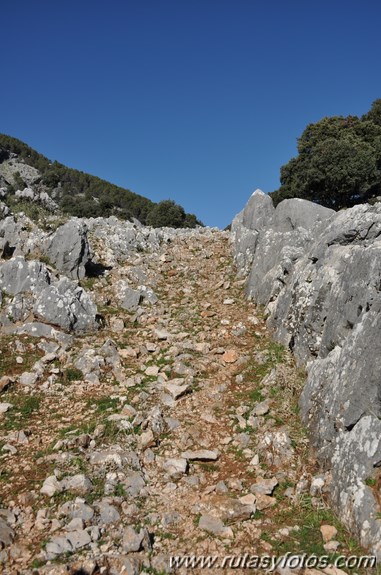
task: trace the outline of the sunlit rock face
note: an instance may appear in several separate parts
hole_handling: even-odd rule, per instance
[[[381,534],[379,524],[374,518],[379,510],[372,490],[365,482],[381,462],[380,420],[381,412],[381,337],[381,206],[360,205],[338,213],[304,200],[283,200],[264,222],[262,209],[265,201],[261,192],[255,191],[245,209],[235,219],[232,227],[235,258],[242,274],[247,274],[247,295],[265,307],[268,314],[267,322],[277,340],[292,349],[299,364],[307,367],[307,381],[300,400],[301,416],[308,427],[319,458],[326,467],[332,468],[332,496],[343,518],[366,546],[371,546],[377,554],[381,554],[380,544]],[[251,213],[252,220],[242,217]]]

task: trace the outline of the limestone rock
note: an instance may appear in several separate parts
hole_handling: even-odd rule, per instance
[[[43,289],[50,285],[51,279],[50,275],[45,265],[38,261],[28,261],[22,256],[18,256],[0,264],[0,288],[8,294],[13,295],[26,292],[30,292],[34,294],[38,294]]]
[[[67,331],[83,332],[96,331],[99,327],[97,320],[97,307],[85,290],[63,276],[56,284],[46,287],[40,291],[36,298],[33,310],[36,317],[50,323],[58,326]]]
[[[203,450],[190,451],[186,451],[181,454],[183,459],[194,461],[216,461],[219,456],[219,452],[215,451],[203,449]]]
[[[324,543],[326,543],[332,540],[336,537],[337,533],[337,529],[334,526],[330,525],[324,524],[322,525],[321,525],[320,529]]]
[[[57,270],[69,278],[79,280],[84,278],[86,271],[86,266],[90,260],[90,253],[87,235],[87,226],[82,220],[75,218],[71,218],[68,222],[58,228],[54,234],[48,240],[44,251],[49,260]]]
[[[224,526],[223,522],[219,519],[208,514],[205,514],[200,517],[199,524],[199,528],[217,536],[229,538],[233,538],[233,533],[231,528]]]

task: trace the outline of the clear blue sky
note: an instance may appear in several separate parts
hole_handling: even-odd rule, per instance
[[[376,0],[159,0],[19,0],[4,2],[1,8],[1,118],[0,131],[21,139],[51,159],[109,180],[156,201],[172,198],[209,225],[226,226],[258,186],[268,193],[279,186],[279,168],[296,153],[296,140],[306,125],[328,115],[360,115],[368,111],[373,100],[381,96],[380,54],[381,1]]]

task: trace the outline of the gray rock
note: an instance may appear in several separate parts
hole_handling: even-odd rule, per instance
[[[2,519],[0,517],[0,544],[2,544],[2,546],[7,546],[11,544],[14,538],[14,532],[10,526]]]
[[[39,322],[31,322],[21,326],[15,328],[14,333],[22,334],[26,334],[38,338],[47,338],[54,339],[58,342],[65,348],[70,347],[73,340],[73,336],[65,333],[63,333],[49,325]]]
[[[184,381],[184,380],[180,378],[171,380],[164,384],[164,388],[169,392],[173,399],[178,399],[191,391],[191,386],[186,383],[180,383]]]
[[[142,495],[142,492],[145,486],[145,481],[141,474],[137,472],[130,472],[126,478],[123,483],[125,488],[126,493],[132,497],[138,497]]]
[[[120,518],[120,514],[116,508],[108,503],[103,501],[98,504],[100,519],[100,524],[105,525],[112,524],[118,522]]]
[[[142,299],[142,296],[140,290],[136,290],[128,286],[128,284],[122,280],[117,284],[118,298],[120,302],[120,306],[124,309],[131,312],[136,311]]]
[[[87,531],[82,529],[82,530],[73,531],[68,533],[66,537],[71,546],[73,551],[83,548],[91,543],[91,539],[90,535]]]
[[[291,460],[293,458],[294,452],[288,432],[286,428],[279,428],[274,431],[265,433],[261,438],[258,444],[258,449],[263,452],[263,455],[269,464],[279,467]]]
[[[77,498],[75,501],[70,501],[63,504],[59,509],[60,513],[69,517],[72,519],[79,519],[85,522],[89,521],[93,518],[94,514],[94,510],[82,500]]]
[[[67,535],[63,536],[54,537],[47,543],[46,548],[46,553],[48,558],[53,558],[56,556],[64,553],[73,552],[86,546],[90,544],[91,540],[89,533],[85,530],[79,530],[67,533]]]
[[[219,505],[219,510],[220,516],[223,521],[230,524],[247,520],[252,516],[256,509],[255,504],[249,505],[244,504],[237,500],[233,499],[228,499]]]
[[[210,450],[203,449],[201,450],[194,450],[196,451],[189,450],[182,453],[181,455],[183,459],[194,461],[198,460],[203,461],[216,461],[219,456],[219,452]]]
[[[92,484],[88,477],[83,474],[79,474],[69,477],[65,477],[60,483],[62,489],[80,495],[85,495],[92,491]]]
[[[26,386],[32,386],[37,382],[38,378],[38,374],[34,372],[25,372],[20,375],[18,379],[20,384]]]
[[[268,195],[257,189],[252,195],[245,207],[233,220],[231,228],[232,235],[231,240],[233,244],[234,257],[239,271],[241,275],[246,275],[251,267],[260,230],[266,227],[274,211],[272,200]]]
[[[208,532],[214,535],[229,538],[233,538],[233,533],[230,527],[225,527],[221,519],[211,516],[213,515],[205,514],[200,517],[199,524],[199,528]]]
[[[266,400],[262,402],[261,402],[256,405],[252,411],[252,415],[257,416],[263,416],[267,414],[269,412],[270,408],[270,400]]]
[[[334,211],[301,199],[291,199],[280,202],[266,228],[260,231],[253,257],[253,263],[247,283],[247,294],[260,304],[266,305],[277,297],[283,288],[296,261],[305,254],[308,247],[326,226],[329,220],[335,215]]]
[[[96,331],[99,327],[97,320],[97,308],[89,295],[80,287],[66,278],[62,278],[55,284],[44,288],[38,293],[33,310],[36,317],[50,323],[58,326],[67,331],[74,331],[80,333],[92,331]]]
[[[14,406],[12,404],[5,402],[1,403],[0,404],[0,415],[5,413]]]
[[[381,416],[379,376],[381,369],[381,345],[380,341],[381,315],[380,271],[381,205],[359,205],[336,214],[319,206],[300,200],[286,200],[279,204],[267,224],[259,230],[253,249],[253,262],[246,292],[258,302],[267,306],[268,325],[273,331],[277,340],[292,349],[299,364],[308,366],[308,378],[300,402],[302,416],[311,433],[311,441],[317,449],[318,456],[327,469],[332,468],[332,497],[340,515],[367,547],[380,554],[380,529],[373,520],[378,510],[369,487],[364,486],[364,468],[370,478],[378,455],[378,440],[369,443],[366,431],[371,435]],[[288,438],[267,433],[260,443],[261,456],[271,465],[280,465],[294,455]],[[237,229],[242,234],[243,218],[241,214],[236,223]]]
[[[170,513],[165,513],[162,519],[161,523],[164,527],[168,527],[176,525],[183,522],[184,520],[183,516],[177,512],[168,512]]]
[[[380,561],[381,558],[381,526],[377,514],[379,507],[376,500],[376,496],[371,487],[367,486],[367,480],[373,476],[375,468],[381,466],[381,420],[371,415],[366,415],[355,425],[351,431],[339,431],[335,441],[334,452],[332,456],[332,490],[331,495],[334,503],[339,511],[342,519],[352,530],[357,536],[364,547],[370,548]]]
[[[108,466],[115,467],[119,468],[127,465],[135,469],[140,469],[140,463],[138,455],[132,451],[128,451],[124,450],[118,446],[108,449],[100,451],[95,451],[90,454],[90,463],[93,465]]]
[[[187,459],[183,458],[172,458],[164,461],[163,464],[163,469],[173,478],[178,478],[187,472],[188,464]]]
[[[55,494],[63,491],[63,488],[61,484],[55,475],[51,475],[53,476],[49,476],[44,482],[43,485],[40,490],[41,493],[47,495],[51,497]]]
[[[256,481],[256,483],[251,485],[250,490],[252,493],[259,494],[271,495],[278,484],[277,478],[273,477],[274,478],[266,479],[260,479]]]
[[[11,295],[15,295],[21,293],[30,292],[34,294],[39,294],[41,290],[49,286],[51,279],[50,275],[45,265],[38,261],[26,261],[23,256],[18,256],[5,262],[0,265],[0,289]]]
[[[68,539],[64,535],[59,537],[54,537],[49,541],[47,542],[46,547],[46,553],[48,558],[53,558],[63,553],[67,553],[72,551],[72,547]]]
[[[49,260],[56,269],[65,275],[70,278],[79,280],[84,278],[86,272],[85,268],[90,260],[90,254],[87,236],[87,227],[81,219],[73,218],[66,223],[58,228],[54,234],[48,240],[44,251]]]
[[[122,551],[125,553],[138,552],[142,547],[143,542],[144,538],[144,531],[142,528],[138,533],[131,527],[126,527],[123,532],[122,547]]]

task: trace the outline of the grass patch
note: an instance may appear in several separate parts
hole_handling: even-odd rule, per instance
[[[41,395],[32,395],[19,394],[17,395],[11,395],[6,398],[13,406],[9,411],[4,414],[4,419],[1,424],[1,428],[5,430],[19,430],[28,424],[31,417],[40,410],[42,399]]]
[[[365,480],[365,484],[370,487],[375,487],[377,483],[376,479],[370,477],[366,479]]]
[[[108,396],[106,396],[96,399],[92,399],[88,401],[88,406],[90,407],[94,405],[96,406],[96,413],[102,413],[108,411],[115,410],[118,408],[120,403],[118,398],[112,398]]]
[[[8,470],[4,469],[1,469],[0,472],[0,480],[1,482],[10,481],[8,480],[12,477],[12,473]]]
[[[296,525],[299,529],[290,531],[290,535],[279,540],[269,531],[266,532],[266,539],[273,547],[275,553],[280,555],[287,552],[294,553],[302,553],[321,555],[329,555],[334,560],[335,553],[330,554],[325,551],[324,544],[320,530],[320,528],[323,524],[334,525],[338,532],[336,538],[341,543],[340,554],[348,552],[355,555],[360,555],[364,553],[359,545],[346,530],[331,510],[325,506],[323,502],[317,507],[313,505],[312,499],[309,495],[305,494],[296,505],[285,509],[280,509],[277,521],[277,529],[283,522],[283,525]],[[277,491],[291,485],[284,483],[279,486]]]
[[[63,378],[65,384],[70,383],[78,380],[82,380],[83,378],[83,372],[77,368],[71,367],[72,368],[68,368],[64,371]]]
[[[93,489],[90,493],[86,495],[86,503],[91,504],[95,501],[103,497],[104,495],[104,479],[100,477],[94,477],[96,478],[92,478]]]
[[[113,495],[117,497],[126,497],[126,495],[125,486],[121,483],[117,483],[117,484],[115,487]]]
[[[43,352],[35,347],[35,340],[28,336],[3,335],[1,339],[0,354],[0,377],[5,376],[15,376],[27,371],[43,356]],[[25,348],[25,352],[18,352],[16,346],[16,340],[21,342]],[[17,356],[23,356],[23,363],[19,365],[16,361]]]
[[[58,434],[61,439],[67,438],[68,435],[75,436],[83,434],[87,434],[91,435],[93,433],[96,426],[99,422],[95,420],[90,420],[78,425],[79,424],[72,424],[59,430]],[[57,442],[54,440],[53,445]]]

